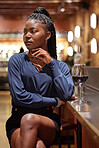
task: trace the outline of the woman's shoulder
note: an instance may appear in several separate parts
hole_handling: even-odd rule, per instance
[[[69,72],[70,70],[68,66],[65,62],[58,60],[56,60],[59,66],[62,71],[66,71]]]
[[[62,61],[58,60],[56,60],[56,61],[60,67],[65,67],[63,66],[68,67],[66,63]]]
[[[26,54],[25,52],[21,53],[18,53],[11,56],[9,60],[10,62],[15,61],[20,61],[21,62],[23,58],[24,60],[24,58]]]

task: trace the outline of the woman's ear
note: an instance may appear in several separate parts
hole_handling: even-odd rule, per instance
[[[51,32],[49,31],[48,31],[46,36],[46,40],[48,40],[51,36]]]

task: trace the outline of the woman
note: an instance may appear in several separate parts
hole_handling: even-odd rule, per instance
[[[66,64],[60,61],[56,60],[56,38],[54,25],[50,17],[48,12],[43,8],[37,8],[34,12],[28,19],[25,25],[23,39],[26,46],[29,51],[23,53],[17,54],[12,56],[9,61],[8,68],[9,86],[12,98],[12,113],[11,117],[7,120],[6,127],[7,134],[11,148],[44,148],[53,144],[53,143],[60,132],[60,122],[58,114],[53,113],[52,106],[56,106],[60,104],[60,100],[67,101],[72,95],[74,91],[74,87],[70,73],[68,68]]]

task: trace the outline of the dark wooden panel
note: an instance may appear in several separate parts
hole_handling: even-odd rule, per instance
[[[60,17],[64,18],[67,14],[67,16],[72,15],[74,15],[79,9],[84,8],[88,8],[88,0],[84,1],[86,0],[72,0],[72,2],[70,3],[66,0],[62,1],[64,0],[35,0],[37,1],[31,0],[26,0],[28,1],[20,0],[4,0],[2,1],[0,0],[0,15],[8,17],[13,17],[11,18],[19,16],[23,17],[21,16],[26,15],[32,14],[30,13],[33,12],[36,7],[45,7],[49,12],[52,16],[59,14],[59,18]],[[60,12],[60,8],[62,5],[63,3],[65,10],[65,12],[63,13]]]

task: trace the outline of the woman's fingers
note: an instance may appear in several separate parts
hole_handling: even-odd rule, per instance
[[[50,63],[53,59],[51,57],[49,53],[45,50],[41,48],[40,48],[36,49],[36,50],[32,55],[41,60],[46,64]],[[33,49],[33,51],[34,51],[34,50]]]

